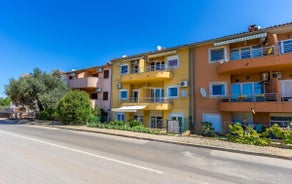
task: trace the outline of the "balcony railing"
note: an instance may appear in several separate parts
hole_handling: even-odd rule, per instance
[[[152,97],[146,98],[140,98],[130,97],[132,98],[124,99],[119,100],[123,103],[172,103],[173,101],[173,99],[163,97],[159,98],[150,98]]]
[[[169,67],[168,69],[165,64],[161,64],[159,65],[154,66],[140,67],[141,68],[136,67],[132,68],[132,69],[129,74],[133,74],[145,72],[160,71],[169,71]]]
[[[235,49],[231,50],[230,55],[230,57],[229,57],[231,61],[236,60],[244,59],[249,58],[254,58],[261,57],[269,55],[275,55],[276,53],[275,46],[270,46],[266,47],[253,48],[239,49]]]
[[[279,54],[291,53],[292,51],[292,39],[288,40],[279,41],[278,44]]]
[[[251,94],[247,95],[237,94],[231,94],[227,96],[222,98],[221,101],[222,102],[277,102],[281,99],[279,99],[279,94],[277,93],[265,93],[261,94]]]

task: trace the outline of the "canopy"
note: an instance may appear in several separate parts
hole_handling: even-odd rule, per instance
[[[115,112],[137,112],[137,110],[143,109],[147,106],[123,106],[119,108],[112,108],[111,110]]]
[[[235,43],[243,41],[251,40],[259,38],[263,38],[267,36],[267,33],[259,33],[261,34],[257,34],[243,37],[232,39],[219,42],[215,43],[214,42],[214,46],[218,46],[225,45],[233,43]]]

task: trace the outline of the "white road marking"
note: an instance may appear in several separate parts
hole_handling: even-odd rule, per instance
[[[63,146],[45,141],[44,141],[37,139],[13,133],[4,131],[0,131],[1,133],[13,136],[18,137],[36,142],[37,142],[55,147],[71,151],[83,154],[89,156],[105,160],[117,163],[128,166],[133,167],[144,170],[152,172],[159,174],[160,174],[164,173],[161,171],[146,167],[123,161],[114,159],[107,157],[91,153],[79,150],[65,146]]]

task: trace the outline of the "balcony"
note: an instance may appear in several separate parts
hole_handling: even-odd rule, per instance
[[[282,99],[278,93],[265,93],[263,94],[243,95],[237,96],[239,95],[230,95],[224,98],[220,99],[219,106],[219,110],[221,111],[236,112],[250,112],[251,108],[252,108],[257,112],[279,112],[277,113],[291,112],[292,106],[292,98],[282,97]]]
[[[69,87],[73,89],[79,89],[92,88],[96,88],[99,86],[97,85],[99,80],[97,77],[86,77],[84,78],[70,79],[68,83]]]
[[[152,67],[140,68],[134,68],[131,72],[130,74],[126,74],[122,76],[121,77],[121,82],[126,83],[135,83],[154,82],[159,82],[174,78],[173,77],[173,74],[171,70],[166,68],[165,67],[164,65],[160,65],[160,67],[155,67],[157,68]]]
[[[121,106],[147,106],[143,109],[146,110],[171,110],[173,105],[173,100],[168,98],[130,98],[126,100],[121,100]]]
[[[286,68],[292,67],[292,52],[290,52],[290,45],[284,45],[287,47],[279,47],[279,53],[275,47],[275,46],[255,48],[251,48],[250,50],[242,49],[241,50],[237,49],[231,51],[230,56],[228,62],[219,63],[217,70],[217,74],[240,74],[258,72],[266,72],[268,67],[270,71],[271,70],[282,70]]]

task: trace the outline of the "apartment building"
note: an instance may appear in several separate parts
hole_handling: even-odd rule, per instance
[[[156,129],[165,128],[170,121],[180,123],[183,129],[189,129],[188,125],[191,112],[189,104],[190,103],[189,72],[189,51],[188,47],[176,47],[178,48],[163,49],[159,48],[158,51],[139,54],[134,56],[124,57],[112,60],[112,69],[113,73],[112,78],[112,119],[129,121],[135,119],[141,121],[147,127]]]
[[[263,29],[255,25],[248,27],[247,32],[210,40],[190,45],[190,54],[193,71],[190,76],[193,91],[191,96],[192,120],[195,124],[196,129],[200,130],[201,122],[206,121],[212,122],[214,129],[219,132],[225,132],[229,123],[234,122],[240,122],[245,118],[250,123],[254,125],[257,130],[274,123],[277,123],[284,127],[292,122],[292,22]]]
[[[66,80],[69,87],[70,88],[74,90],[78,89],[79,90],[86,91],[89,95],[91,100],[92,106],[92,107],[96,107],[102,108],[104,112],[108,113],[110,112],[110,108],[111,86],[111,67],[108,63],[107,65],[99,66],[83,69],[77,70],[73,70],[69,72],[65,73]]]

